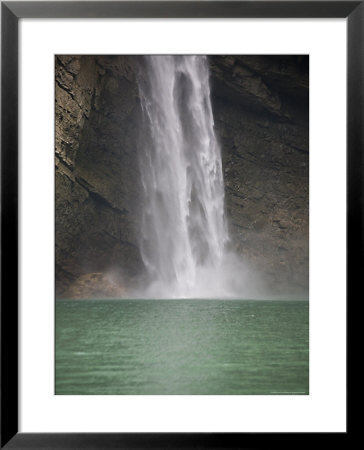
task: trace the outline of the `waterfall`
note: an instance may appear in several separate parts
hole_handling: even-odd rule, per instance
[[[224,288],[219,282],[228,236],[224,212],[224,189],[220,146],[214,133],[214,122],[210,97],[208,58],[204,56],[146,56],[145,65],[139,84],[143,116],[143,134],[140,158],[140,165],[144,198],[141,216],[140,251],[150,279],[149,296],[174,298],[197,297],[213,297],[225,293]]]

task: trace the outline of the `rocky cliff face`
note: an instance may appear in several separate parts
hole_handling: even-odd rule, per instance
[[[221,141],[225,182],[226,202],[233,248],[262,274],[269,290],[278,295],[308,295],[308,203],[309,199],[308,110],[308,57],[227,56],[229,57],[211,57],[212,84],[216,127]]]
[[[57,56],[56,61],[56,292],[58,296],[67,295],[67,291],[80,276],[92,272],[108,272],[122,269],[124,277],[130,278],[141,271],[141,263],[137,241],[137,210],[139,186],[138,166],[136,152],[139,106],[137,85],[135,79],[136,70],[133,58],[78,56]]]
[[[141,112],[136,77],[142,66],[142,58],[130,56],[56,56],[56,296],[61,297],[82,296],[82,292],[94,292],[87,283],[98,280],[98,295],[100,295],[100,284],[104,279],[105,295],[113,296],[116,288],[114,280],[123,279],[122,291],[143,275],[143,266],[138,248],[138,213],[140,182],[137,152]],[[218,56],[210,57],[212,96],[216,128],[222,147],[227,212],[233,248],[261,273],[271,292],[278,295],[294,293],[300,295],[308,291],[308,62],[306,57]]]

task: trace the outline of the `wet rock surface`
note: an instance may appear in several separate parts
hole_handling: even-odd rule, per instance
[[[126,293],[126,291],[124,287],[117,278],[114,278],[110,275],[102,273],[90,273],[88,274],[82,275],[73,281],[68,288],[64,291],[63,296],[64,298],[77,299],[110,299],[123,297]]]
[[[221,142],[225,182],[226,205],[233,248],[261,273],[270,290],[278,295],[307,295],[308,291],[309,173],[308,100],[308,59],[303,57],[228,56],[230,57],[212,57],[212,94],[216,127]],[[224,91],[224,71],[220,67],[228,67],[227,71],[234,82],[235,96]],[[252,81],[240,81],[246,77]],[[250,71],[245,77],[244,71]]]

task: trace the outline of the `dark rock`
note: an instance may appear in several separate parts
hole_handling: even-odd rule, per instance
[[[69,285],[87,272],[105,272],[116,267],[124,269],[125,275],[131,277],[140,272],[142,268],[137,239],[137,226],[139,179],[135,147],[136,143],[139,110],[138,91],[135,79],[135,58],[86,56],[64,57],[56,58],[56,80],[63,79],[56,86],[56,295],[63,298]],[[63,76],[66,70],[70,76]]]

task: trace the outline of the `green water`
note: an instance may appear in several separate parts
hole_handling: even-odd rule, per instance
[[[56,394],[156,394],[194,394],[198,395],[239,394],[308,394],[309,385],[308,368],[308,301],[252,301],[218,300],[94,300],[84,301],[58,300],[56,304]]]

